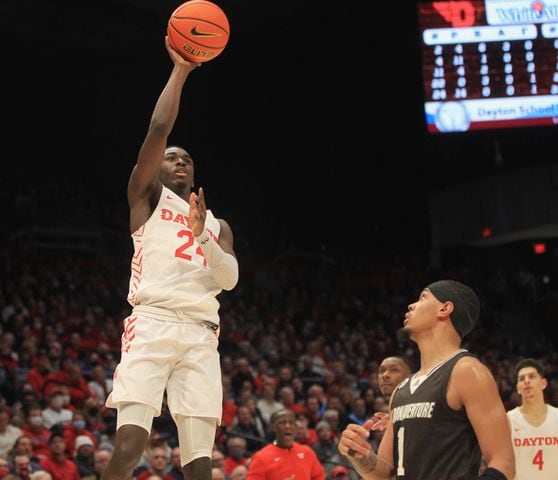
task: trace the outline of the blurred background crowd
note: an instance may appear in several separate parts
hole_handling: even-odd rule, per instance
[[[222,293],[220,346],[224,392],[223,415],[214,446],[214,479],[243,480],[251,455],[274,439],[269,427],[270,415],[282,406],[293,410],[297,417],[297,441],[312,445],[330,478],[358,478],[337,451],[335,441],[347,422],[360,422],[377,411],[387,410],[387,402],[378,386],[378,366],[386,356],[403,355],[416,370],[421,366],[414,344],[398,344],[395,332],[401,327],[407,306],[431,280],[454,277],[476,288],[483,306],[478,327],[465,339],[465,345],[492,369],[507,409],[519,404],[512,368],[518,359],[534,356],[545,365],[548,380],[547,401],[558,406],[558,354],[555,350],[558,291],[551,273],[555,270],[551,243],[546,256],[537,256],[522,243],[488,248],[455,248],[436,253],[421,246],[402,248],[351,247],[344,241],[340,252],[323,240],[311,245],[297,243],[297,236],[280,233],[272,220],[259,219],[256,230],[248,214],[226,212],[234,231],[241,278],[235,290]],[[0,189],[4,206],[0,252],[0,479],[41,479],[45,461],[76,462],[81,478],[96,479],[112,454],[116,412],[103,406],[119,359],[122,321],[131,309],[126,302],[131,242],[127,233],[126,206],[120,199],[101,198],[83,188],[54,189],[47,184],[27,190],[4,183]],[[156,419],[145,454],[135,473],[136,480],[149,478],[180,479],[176,430],[165,404],[162,415]]]
[[[482,303],[480,323],[463,344],[491,368],[507,409],[518,404],[512,365],[521,358],[534,357],[544,364],[549,385],[545,392],[548,402],[558,407],[558,282],[558,176],[556,127],[437,136],[425,136],[420,54],[414,2],[400,2],[394,10],[368,2],[345,0],[340,8],[316,8],[316,2],[226,1],[221,2],[231,21],[231,41],[217,62],[209,62],[191,76],[172,141],[187,148],[196,162],[196,184],[203,185],[209,209],[232,225],[240,270],[238,287],[220,296],[222,378],[225,394],[222,419],[213,451],[214,480],[244,480],[251,455],[272,440],[268,422],[272,411],[285,406],[297,413],[297,441],[313,445],[329,479],[358,478],[336,451],[336,439],[345,424],[387,407],[378,385],[378,366],[386,356],[402,355],[418,370],[417,348],[395,341],[406,310],[427,283],[442,278],[462,279],[477,291]],[[122,322],[131,310],[126,301],[131,253],[126,186],[155,101],[171,68],[163,40],[169,15],[179,3],[174,0],[112,0],[72,2],[26,0],[3,2],[0,17],[0,50],[5,68],[2,105],[7,130],[3,140],[4,161],[0,187],[0,480],[77,480],[68,474],[76,464],[81,478],[97,479],[112,454],[116,413],[103,405],[119,358]],[[177,435],[167,408],[155,421],[147,450],[135,473],[135,480],[177,479]],[[342,24],[351,25],[351,34],[345,41],[331,35]],[[531,247],[534,240],[543,240],[546,250],[536,255]]]

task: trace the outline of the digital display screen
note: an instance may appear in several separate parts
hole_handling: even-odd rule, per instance
[[[417,11],[422,53],[422,74],[427,132],[434,133],[554,125],[558,124],[558,0],[535,1],[515,0],[459,1],[422,2],[417,4]]]

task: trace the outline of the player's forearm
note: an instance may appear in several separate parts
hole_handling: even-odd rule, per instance
[[[232,255],[224,251],[213,237],[205,230],[195,238],[201,249],[207,262],[207,266],[212,276],[219,286],[221,288],[225,290],[232,290],[236,285],[238,281],[239,272],[237,259]]]
[[[483,480],[513,480],[516,474],[515,469],[515,460],[501,460],[495,459],[488,463],[483,473],[479,478]]]
[[[365,480],[390,480],[394,479],[393,470],[391,466],[381,458],[379,457],[372,451],[369,455],[363,458],[348,457],[358,474]]]
[[[170,76],[168,81],[160,95],[157,102],[152,115],[150,125],[150,129],[160,129],[168,136],[173,127],[178,114],[183,87],[190,71],[180,66],[175,66]]]

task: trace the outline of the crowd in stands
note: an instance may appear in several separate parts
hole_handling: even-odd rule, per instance
[[[221,327],[220,346],[224,394],[222,423],[218,429],[213,454],[214,480],[245,480],[251,455],[273,440],[268,423],[273,412],[285,407],[296,413],[298,442],[313,446],[330,479],[359,478],[337,451],[335,440],[348,422],[361,422],[376,411],[387,410],[387,401],[378,388],[377,368],[384,357],[399,354],[406,356],[415,369],[419,369],[417,351],[412,344],[398,344],[395,333],[401,325],[408,304],[415,300],[421,288],[442,276],[465,281],[479,292],[483,304],[480,323],[464,344],[492,369],[507,409],[519,404],[512,368],[521,357],[535,357],[545,365],[549,382],[548,402],[558,407],[558,353],[547,329],[558,313],[558,296],[553,282],[546,283],[527,259],[488,262],[485,258],[451,260],[435,268],[418,253],[364,255],[341,259],[326,252],[287,251],[266,260],[249,254],[250,242],[237,232],[241,279],[234,291],[221,293]],[[112,376],[119,359],[122,321],[127,315],[128,258],[116,258],[104,252],[81,252],[14,243],[2,238],[0,282],[0,480],[98,479],[112,452],[115,429],[115,412],[103,404],[112,387]],[[156,417],[145,453],[134,474],[134,480],[181,479],[177,434],[166,404],[160,417]]]

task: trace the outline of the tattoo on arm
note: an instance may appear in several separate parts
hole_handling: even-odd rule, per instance
[[[371,452],[369,456],[361,459],[351,459],[357,468],[359,470],[363,473],[368,473],[374,471],[376,467],[378,457],[375,453]]]

